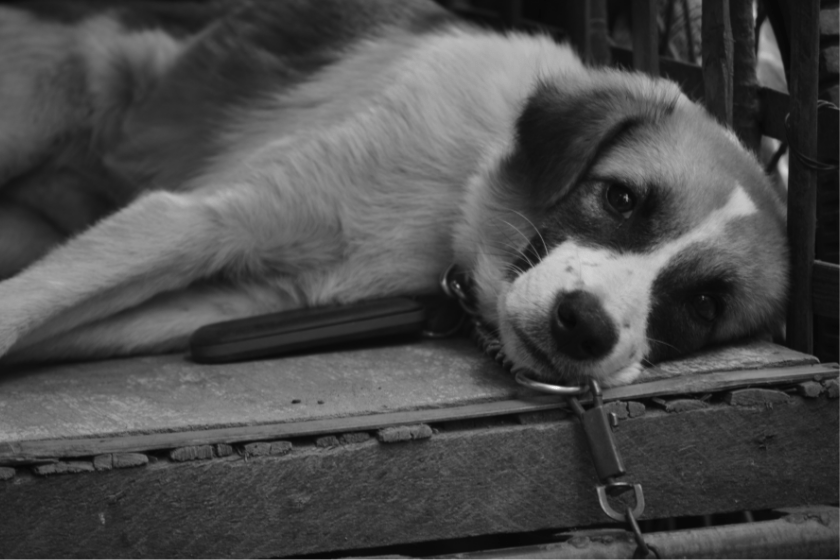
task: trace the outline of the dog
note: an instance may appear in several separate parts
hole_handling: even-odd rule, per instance
[[[681,356],[707,346],[777,329],[783,316],[787,277],[784,206],[752,153],[672,82],[626,71],[586,67],[570,47],[541,34],[501,33],[465,24],[426,0],[287,0],[222,4],[189,12],[205,18],[198,23],[170,7],[139,16],[128,9],[88,12],[57,7],[0,7],[0,179],[3,280],[0,284],[0,354],[5,364],[50,360],[79,360],[183,350],[191,332],[205,324],[271,312],[436,291],[441,273],[454,262],[469,276],[476,313],[500,338],[505,355],[541,380],[619,385],[638,379],[644,365]]]

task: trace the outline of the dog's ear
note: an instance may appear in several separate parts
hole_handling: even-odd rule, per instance
[[[542,80],[536,84],[516,122],[516,146],[508,161],[510,171],[526,182],[533,200],[541,205],[554,204],[585,176],[591,167],[606,150],[637,127],[657,120],[673,110],[680,92],[667,88],[657,87],[646,79],[623,77],[611,72],[604,72],[586,84],[571,88],[563,84]],[[626,81],[619,88],[616,80]]]

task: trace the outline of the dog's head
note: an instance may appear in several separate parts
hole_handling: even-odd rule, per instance
[[[754,157],[743,148],[733,134],[717,124],[703,109],[689,101],[673,83],[615,71],[591,71],[542,80],[534,87],[516,120],[512,141],[496,154],[470,186],[467,217],[458,234],[459,259],[472,271],[479,311],[488,323],[498,328],[505,352],[514,362],[531,368],[545,381],[578,382],[593,376],[608,386],[635,380],[643,364],[680,356],[708,345],[773,330],[781,322],[787,281],[787,256],[783,210],[779,198]]]

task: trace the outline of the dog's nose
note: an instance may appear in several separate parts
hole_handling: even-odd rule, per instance
[[[598,359],[608,354],[616,343],[618,338],[617,329],[603,307],[599,298],[589,292],[579,290],[560,293],[557,298],[552,319],[552,331],[559,351],[572,359],[581,360]]]

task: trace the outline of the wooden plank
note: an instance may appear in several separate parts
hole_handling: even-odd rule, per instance
[[[808,353],[813,352],[812,267],[815,255],[816,203],[817,172],[806,165],[796,156],[790,158],[790,169],[788,191],[788,218],[787,222],[791,261],[791,276],[787,322],[787,343],[791,348]],[[789,140],[790,150],[811,158],[817,157],[817,119],[819,32],[819,1],[810,0],[791,4],[791,18],[790,127],[792,136]]]
[[[838,318],[840,315],[839,309],[840,305],[840,267],[836,264],[819,261],[815,261],[813,271],[813,283],[812,290],[814,314],[823,317]]]
[[[196,364],[178,355],[154,356],[96,362],[59,364],[0,374],[0,442],[180,431],[298,421],[468,404],[517,397],[519,388],[510,375],[478,350],[467,337],[442,340],[403,340],[398,343],[361,345],[276,359],[217,365]]]
[[[757,91],[759,86],[756,71],[757,60],[755,46],[755,23],[752,0],[730,0],[730,18],[733,40],[733,76],[732,119],[733,129],[747,148],[757,155],[760,151],[761,135],[758,119],[760,112]]]
[[[0,443],[0,465],[25,464],[59,458],[75,458],[103,454],[161,450],[289,438],[374,430],[390,427],[494,417],[568,408],[565,400],[552,396],[544,396],[522,388],[523,395],[519,398],[464,406],[338,418],[261,425],[148,434],[121,435],[90,438],[68,438]],[[604,390],[604,401],[629,400],[670,395],[701,394],[732,388],[794,383],[835,376],[839,373],[835,365],[822,365],[709,373],[681,378],[667,379]]]
[[[692,355],[680,360],[661,363],[644,371],[640,382],[666,378],[679,378],[674,380],[679,383],[684,378],[695,378],[697,373],[719,372],[743,369],[762,369],[784,367],[817,363],[816,357],[796,352],[784,347],[767,342],[755,342],[747,345],[732,345],[713,348]]]
[[[836,363],[827,365],[799,366],[769,370],[747,370],[735,372],[720,372],[655,381],[648,383],[614,388],[604,391],[604,399],[609,400],[621,400],[647,398],[669,395],[702,394],[740,387],[792,383],[809,379],[835,377],[838,372]]]
[[[42,478],[23,472],[0,484],[0,555],[8,557],[203,557],[286,556],[497,533],[522,532],[607,522],[597,504],[594,475],[577,420],[521,425],[497,425],[480,429],[448,431],[443,426],[431,439],[397,444],[364,443],[325,448],[299,443],[285,456],[239,457],[180,463],[157,457],[145,467]],[[647,506],[643,519],[765,508],[838,501],[838,400],[792,397],[789,404],[766,407],[733,407],[719,403],[704,409],[674,414],[656,411],[620,423],[615,436],[628,472],[627,480],[643,484]]]
[[[141,358],[140,364],[156,363],[156,368],[137,371],[138,360],[119,362],[130,367],[120,370],[106,364],[87,364],[92,368],[68,373],[63,367],[45,371],[40,378],[24,377],[17,383],[0,384],[0,406],[10,414],[0,417],[0,463],[15,463],[116,452],[128,452],[222,443],[276,439],[296,435],[314,435],[378,428],[386,426],[521,413],[558,407],[555,400],[534,401],[532,392],[515,384],[509,375],[492,363],[478,376],[452,379],[435,364],[420,376],[403,376],[391,369],[397,347],[374,352],[358,351],[372,360],[363,368],[350,357],[343,378],[325,366],[325,355],[298,358],[301,362],[282,369],[286,361],[240,364],[213,369],[214,383],[208,384],[200,366],[184,363],[173,357]],[[715,348],[680,361],[662,363],[644,371],[637,385],[606,391],[607,399],[706,391],[737,385],[786,382],[832,373],[831,368],[779,370],[783,366],[813,364],[816,359],[764,341],[742,346]],[[451,353],[453,342],[424,341],[416,343],[420,349],[433,348],[457,371],[464,373]],[[73,425],[60,424],[30,425],[28,420],[41,418],[49,412],[57,422],[72,422],[75,418],[91,416],[90,421]],[[315,403],[337,391],[347,399],[327,406]],[[278,370],[308,371],[307,378],[276,376]],[[379,386],[373,397],[359,398],[357,394],[367,392],[373,377]],[[310,406],[296,409],[305,403],[289,404],[288,394],[303,397]],[[469,360],[484,360],[473,348],[464,348]],[[130,423],[112,421],[126,410],[131,411]],[[408,361],[414,355],[415,345],[407,345],[402,357]],[[279,402],[263,395],[286,394]],[[251,403],[252,410],[237,408],[239,402]],[[702,372],[729,372],[707,378]],[[330,358],[348,357],[343,351]],[[757,370],[740,373],[735,368]],[[440,383],[450,387],[426,387]]]
[[[732,126],[733,39],[730,18],[729,0],[704,0],[702,12],[702,63],[705,89],[704,102],[709,111],[724,125]]]
[[[634,68],[654,76],[659,76],[659,53],[658,48],[659,36],[657,19],[658,11],[658,3],[654,0],[632,0],[631,9],[633,45],[633,54]]]
[[[279,359],[210,366],[192,363],[177,355],[146,357],[98,362],[57,365],[0,374],[0,444],[40,440],[101,438],[146,434],[186,432],[220,428],[245,427],[458,406],[518,398],[524,392],[507,372],[479,352],[469,339],[415,340],[376,346],[358,346]],[[692,373],[808,363],[814,358],[758,341],[740,346],[715,349],[688,358],[683,367],[679,361],[664,363],[644,372],[643,381]]]

